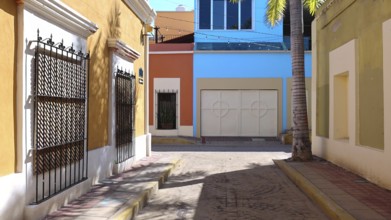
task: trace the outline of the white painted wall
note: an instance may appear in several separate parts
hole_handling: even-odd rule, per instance
[[[0,205],[0,219],[23,219],[23,216],[25,204],[25,198],[24,196],[26,192],[26,182],[25,173],[16,173],[0,177],[0,198],[1,196]]]
[[[115,140],[116,116],[115,112],[116,104],[115,97],[116,91],[115,93],[116,74],[117,68],[121,69],[128,72],[132,75],[134,75],[134,67],[133,60],[126,57],[117,52],[119,50],[111,50],[111,75],[109,89],[110,90],[109,101],[110,105],[108,119],[109,117],[109,141],[110,145],[114,147],[114,153],[116,153],[115,144]],[[130,168],[133,163],[141,158],[146,157],[147,153],[147,135],[142,135],[134,139],[132,146],[134,150],[135,156],[123,162],[118,164],[114,164],[113,169],[113,173],[120,173]],[[116,154],[112,156],[114,156],[114,160],[116,160]],[[135,81],[135,86],[139,82]]]
[[[32,64],[34,56],[34,50],[36,45],[33,41],[37,40],[37,32],[38,28],[43,39],[53,34],[53,41],[58,42],[64,40],[64,45],[69,45],[74,44],[74,48],[85,51],[86,47],[86,38],[70,32],[50,22],[44,20],[37,11],[33,12],[22,6],[18,6],[18,31],[19,29],[18,58],[22,61],[17,64],[18,79],[17,82],[17,114],[18,118],[17,127],[17,145],[18,149],[17,160],[18,173],[0,177],[0,194],[2,199],[0,201],[0,219],[40,219],[51,210],[62,205],[66,201],[73,198],[88,188],[89,184],[86,182],[62,193],[38,205],[30,205],[35,196],[35,178],[33,174],[32,143],[32,122],[33,106],[31,80],[33,75]]]
[[[154,120],[154,124],[148,128],[153,135],[162,136],[192,136],[193,130],[193,126],[180,126],[180,114],[181,116],[180,107],[180,78],[154,78],[154,92],[153,96],[154,102],[153,106]],[[157,93],[162,91],[171,92],[177,92],[177,129],[169,130],[157,129],[157,107],[156,109],[157,103]]]
[[[111,66],[110,70],[111,76],[110,74],[109,91],[109,104],[108,117],[109,125],[108,123],[109,135],[108,139],[109,141],[109,145],[114,146],[116,145],[116,137],[115,139],[116,133],[116,92],[115,88],[116,84],[116,77],[117,69],[120,69],[130,73],[132,75],[134,75],[134,64],[124,57],[112,50],[111,53]],[[115,161],[115,156],[114,159]]]
[[[53,42],[59,42],[64,41],[64,45],[70,46],[73,42],[74,49],[78,50],[87,51],[86,38],[71,32],[41,18],[36,12],[31,12],[28,8],[23,11],[24,25],[23,31],[24,35],[23,76],[23,80],[19,86],[23,90],[22,100],[19,100],[24,107],[23,112],[23,127],[21,131],[23,139],[22,147],[24,153],[21,158],[24,163],[22,172],[25,178],[22,184],[26,187],[25,193],[21,193],[23,203],[19,203],[20,206],[26,207],[24,211],[24,219],[39,219],[49,212],[54,210],[63,204],[77,197],[88,190],[91,184],[87,181],[60,194],[38,205],[30,205],[35,197],[35,177],[33,171],[33,160],[31,151],[33,147],[33,134],[32,125],[33,103],[32,97],[33,91],[31,85],[34,72],[33,67],[34,52],[36,44],[34,41],[37,39],[37,31],[39,28],[39,35],[44,39],[53,36]],[[93,164],[95,163],[92,157],[89,163]],[[18,194],[17,192],[9,191],[13,194]],[[13,187],[13,190],[18,189]]]
[[[33,144],[32,117],[33,113],[32,80],[34,72],[33,63],[38,28],[40,37],[49,38],[52,34],[54,43],[63,41],[65,46],[73,46],[76,51],[80,50],[85,52],[87,47],[87,37],[96,31],[98,27],[93,23],[60,1],[47,1],[25,0],[24,4],[18,5],[18,22],[17,71],[16,99],[17,131],[17,158],[16,167],[17,173],[0,177],[0,219],[41,219],[46,215],[64,205],[88,191],[92,185],[105,178],[112,175],[116,153],[114,145],[105,146],[94,150],[89,151],[88,170],[88,180],[76,185],[37,205],[31,205],[35,197],[35,177],[33,173],[33,158],[32,154]],[[147,156],[147,146],[150,146],[150,135],[144,135],[136,138],[135,142],[136,148],[136,155],[133,160],[137,160]],[[129,62],[117,55],[113,57],[112,66],[123,66],[133,71],[133,64],[129,66]],[[130,56],[137,57],[138,53],[131,53]],[[125,53],[131,52],[125,48]]]

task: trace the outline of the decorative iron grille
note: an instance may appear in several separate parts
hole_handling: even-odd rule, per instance
[[[36,194],[35,203],[40,203],[62,191],[68,188],[87,179],[88,158],[87,141],[88,72],[89,58],[89,53],[85,54],[80,51],[76,52],[73,45],[67,48],[62,43],[53,43],[52,37],[42,40],[38,30],[37,43],[35,54],[35,74],[33,83],[34,87],[34,159],[34,171],[36,178]]]
[[[158,92],[157,95],[157,129],[177,129],[177,93],[163,92]]]
[[[117,68],[115,88],[116,92],[116,139],[117,159],[117,163],[120,163],[134,156],[133,142],[134,118],[134,82],[135,76],[130,74],[131,73],[118,69]]]

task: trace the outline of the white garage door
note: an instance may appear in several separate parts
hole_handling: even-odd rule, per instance
[[[256,136],[265,137],[277,136],[277,90],[201,90],[201,136],[243,136],[252,137]]]

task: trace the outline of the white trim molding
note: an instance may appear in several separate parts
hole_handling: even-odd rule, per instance
[[[148,24],[152,24],[155,19],[157,15],[155,11],[154,11],[146,0],[123,0],[129,8],[133,10],[133,11],[144,23]]]
[[[108,42],[108,46],[109,48],[114,50],[117,53],[130,59],[131,63],[132,62],[139,58],[141,54],[123,42],[117,39],[111,38],[106,42]]]
[[[194,54],[194,51],[150,51],[149,54]]]
[[[36,13],[40,16],[60,26],[73,32],[78,35],[86,38],[97,31],[98,27],[97,25],[80,14],[65,4],[58,0],[24,0],[25,9],[26,9]]]

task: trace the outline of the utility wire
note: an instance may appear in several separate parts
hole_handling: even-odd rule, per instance
[[[255,31],[247,29],[242,29],[239,31],[243,31],[247,32],[260,34],[265,35],[284,36],[283,35],[270,33]],[[158,14],[158,17],[170,19],[174,20],[179,21],[190,23],[193,23],[195,25],[199,23],[191,21],[175,18],[164,16],[159,16]],[[207,30],[205,31],[211,30],[211,31],[216,29],[198,29],[201,30]],[[223,30],[225,29],[221,29],[222,31]],[[220,29],[218,29],[216,30],[219,30],[220,30]]]
[[[178,27],[165,26],[164,27],[160,27],[160,29],[164,29],[164,28],[168,30],[173,30],[181,32],[194,33],[200,33],[202,32],[197,32],[189,30],[177,28]],[[283,35],[271,34],[269,34],[269,37],[263,37],[266,39],[277,39],[281,37],[283,37]],[[203,35],[218,36],[223,37],[227,37],[225,36],[219,35],[207,33],[202,33]],[[239,39],[245,40],[250,39],[262,39],[259,37],[253,37],[251,38],[236,38]],[[257,32],[250,31],[246,31],[244,32],[255,33],[263,34],[267,35],[267,33]],[[162,34],[160,31],[159,32]]]
[[[264,46],[272,48],[280,49],[281,47],[276,46],[267,44],[257,41],[253,37],[253,41],[251,41],[248,39],[233,37],[219,35],[213,34],[208,34],[199,32],[195,32],[187,30],[172,28],[170,29],[189,33],[193,33],[196,35],[200,35],[205,37],[206,38],[210,37],[211,38],[213,39],[214,38],[217,40],[227,40],[227,43],[246,43],[259,46]],[[159,29],[158,32],[159,33],[164,36],[165,35],[161,33]],[[281,42],[272,42],[275,43],[283,43]],[[273,38],[269,38],[267,39],[271,39]],[[276,38],[273,39],[277,39],[277,36]],[[261,40],[263,39],[258,38]]]

